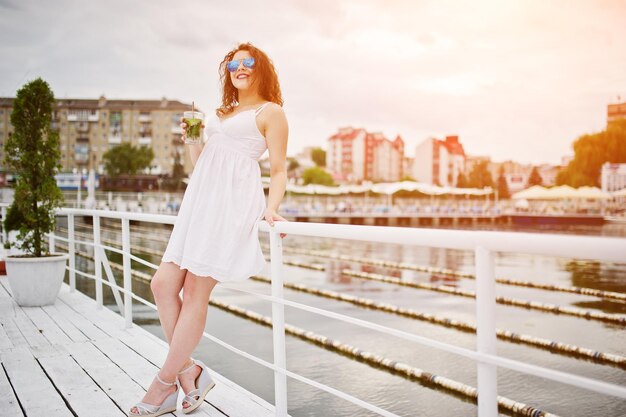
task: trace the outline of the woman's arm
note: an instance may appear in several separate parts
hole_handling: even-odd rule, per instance
[[[271,105],[268,109],[267,119],[265,133],[265,137],[268,145],[270,161],[270,177],[271,177],[267,209],[277,212],[281,201],[285,193],[287,181],[286,160],[286,156],[288,137],[288,123],[282,107],[275,105]]]
[[[195,144],[185,145],[188,147],[191,160],[193,166],[195,167],[197,161],[201,153],[204,146],[205,145],[201,143],[199,144]]]

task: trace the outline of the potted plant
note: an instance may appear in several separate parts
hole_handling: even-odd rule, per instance
[[[10,121],[15,130],[5,143],[5,155],[4,162],[17,176],[13,203],[8,208],[4,226],[6,231],[17,230],[16,240],[10,244],[22,252],[8,254],[5,259],[7,276],[14,299],[20,306],[40,306],[54,303],[63,280],[68,254],[56,254],[45,252],[43,247],[46,234],[54,230],[56,221],[55,210],[63,201],[62,194],[56,183],[55,175],[60,167],[60,150],[58,133],[50,127],[55,99],[49,86],[43,79],[39,78],[24,85],[17,93]]]

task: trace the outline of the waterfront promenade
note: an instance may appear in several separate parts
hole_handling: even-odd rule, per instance
[[[474,411],[473,401],[478,401],[478,416],[497,416],[498,407],[516,415],[556,415],[542,410],[557,408],[558,404],[525,396],[521,391],[510,397],[498,394],[499,379],[506,385],[515,381],[507,370],[565,384],[577,390],[583,389],[595,398],[626,398],[626,390],[618,380],[603,380],[600,373],[589,375],[563,372],[550,363],[541,363],[528,356],[501,356],[495,352],[496,337],[517,337],[534,346],[560,347],[596,362],[604,357],[609,374],[615,375],[624,362],[623,357],[566,345],[495,328],[496,304],[513,304],[555,314],[554,306],[499,297],[495,294],[494,252],[531,253],[559,257],[621,261],[626,250],[626,240],[594,237],[379,227],[334,224],[280,223],[273,228],[261,221],[260,232],[269,234],[270,278],[271,292],[258,288],[259,276],[245,287],[227,286],[223,290],[245,297],[271,303],[271,317],[224,302],[223,294],[211,302],[225,311],[271,327],[271,341],[266,339],[267,355],[256,356],[249,346],[231,345],[207,330],[204,337],[261,366],[274,375],[274,396],[265,394],[264,401],[215,373],[216,378],[229,392],[212,391],[218,398],[209,397],[208,415],[287,415],[287,377],[363,408],[361,415],[435,415],[454,400],[432,406],[420,401],[420,413],[413,414],[405,410],[395,410],[394,392],[366,401],[348,393],[345,387],[338,389],[336,380],[328,385],[296,371],[293,362],[287,368],[285,335],[295,336],[336,351],[425,386],[441,388],[441,392],[464,398],[469,404],[452,406]],[[140,398],[163,360],[166,347],[162,341],[137,327],[133,319],[133,310],[144,318],[143,307],[136,309],[138,302],[151,309],[156,307],[138,294],[144,282],[134,279],[138,271],[131,267],[131,260],[153,269],[156,265],[134,254],[147,250],[142,236],[145,225],[172,225],[175,216],[62,208],[56,213],[67,221],[47,241],[51,249],[69,252],[68,286],[64,286],[56,305],[39,309],[18,308],[12,301],[6,281],[2,281],[2,329],[0,351],[6,377],[2,392],[7,404],[17,404],[22,415],[52,415],[36,413],[43,401],[32,395],[33,377],[40,385],[42,392],[70,415],[91,416],[90,407],[99,401],[112,403],[120,414]],[[292,253],[295,236],[340,240],[345,239],[389,245],[424,246],[474,252],[475,259],[475,291],[454,291],[450,287],[419,285],[422,291],[439,291],[477,300],[472,306],[477,324],[464,325],[458,320],[429,318],[434,321],[466,328],[477,336],[469,346],[457,335],[447,340],[434,340],[432,332],[418,331],[413,327],[404,329],[338,312],[335,308],[325,308],[310,299],[294,301],[293,293],[287,299],[282,293],[292,289],[313,291],[312,287],[293,286],[291,271],[282,269],[292,261],[283,257],[283,252]],[[284,307],[315,314],[315,325],[336,322],[344,329],[339,339],[343,340],[348,328],[356,329],[354,335],[383,339],[395,338],[396,344],[387,357],[362,349],[366,345],[344,343],[285,321]],[[477,370],[470,378],[451,379],[439,368],[444,362],[430,355],[427,370],[421,369],[410,360],[404,361],[399,340],[417,345],[411,351],[424,347],[472,361],[466,368]],[[623,326],[624,316],[559,307],[557,314]],[[335,415],[332,405],[311,399],[309,415]],[[352,374],[344,362],[340,367],[322,368],[334,376],[363,378],[365,370]],[[359,272],[359,278],[384,280],[387,285],[411,283]],[[322,295],[335,297],[374,307],[372,300],[357,300],[325,291]],[[70,289],[83,289],[88,279],[96,301]],[[376,307],[392,312],[400,312],[394,305],[376,303]],[[104,307],[114,301],[123,317]],[[321,352],[317,351],[309,359],[323,365]],[[594,296],[621,298],[621,294],[598,293]],[[33,404],[29,412],[22,403],[21,395]],[[113,223],[119,224],[119,233],[109,234]],[[432,394],[427,390],[412,388],[411,393]],[[288,233],[284,250],[280,232]],[[244,385],[253,377],[247,375],[239,382]],[[247,404],[263,411],[250,413]],[[120,386],[134,387],[116,392],[121,377]],[[412,307],[424,306],[413,298]],[[68,365],[71,372],[58,372]],[[300,344],[297,354],[306,352]],[[399,301],[399,292],[394,295],[394,301]],[[86,392],[95,392],[93,400]],[[265,401],[276,402],[275,408]],[[263,384],[271,386],[270,378]],[[550,391],[559,389],[546,385]],[[122,274],[115,277],[114,269]]]
[[[124,318],[106,308],[98,308],[94,300],[77,291],[70,292],[69,286],[64,284],[55,305],[42,307],[19,307],[12,299],[6,276],[0,278],[0,358],[4,371],[0,373],[0,416],[55,417],[104,417],[127,416],[126,411],[142,398],[152,379],[165,358],[167,346],[163,341],[136,325],[126,329]],[[274,416],[272,405],[213,371],[212,377],[216,380],[216,387],[208,394],[205,405],[194,412],[193,416],[228,417]],[[185,415],[179,411],[175,415]]]
[[[502,200],[496,201],[492,198],[467,200],[456,197],[419,198],[359,197],[342,195],[338,196],[287,196],[281,206],[281,214],[289,221],[381,226],[416,227],[470,227],[556,224],[573,225],[601,225],[607,222],[626,223],[626,214],[621,204],[616,201],[610,204],[600,205],[596,203],[574,204],[570,201],[546,201],[533,203],[532,207],[522,208],[516,207],[514,200]],[[95,199],[90,204],[85,192],[64,191],[65,206],[77,208],[92,208],[140,213],[163,214],[177,214],[182,198],[182,193],[150,192],[140,193],[95,191]]]

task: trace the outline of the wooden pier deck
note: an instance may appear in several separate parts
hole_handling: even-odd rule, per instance
[[[125,416],[128,409],[141,399],[166,355],[167,346],[165,342],[136,325],[129,329],[124,329],[124,318],[106,308],[97,311],[95,301],[80,292],[71,293],[64,283],[55,305],[40,307],[19,307],[11,297],[7,277],[0,277],[0,359],[2,366],[0,370],[0,416],[57,417],[106,417]],[[207,397],[206,403],[191,415],[218,417],[258,417],[274,415],[274,406],[220,375],[212,372],[216,385]],[[169,415],[184,416],[180,410]]]

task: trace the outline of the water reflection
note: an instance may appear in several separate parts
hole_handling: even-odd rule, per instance
[[[579,287],[583,287],[606,291],[621,292],[626,292],[626,276],[624,276],[624,271],[626,264],[619,264],[613,265],[596,261],[585,261],[571,260],[566,263],[565,270],[571,273],[571,279],[572,285]]]
[[[620,269],[616,266],[595,261],[585,261],[574,260],[566,262],[565,270],[571,273],[571,281],[573,286],[622,293],[626,292],[626,278],[624,271],[626,264],[622,264]],[[594,301],[582,301],[573,303],[573,305],[583,308],[600,310],[604,312],[611,313],[626,314],[626,303],[616,300],[610,300],[603,299]]]

